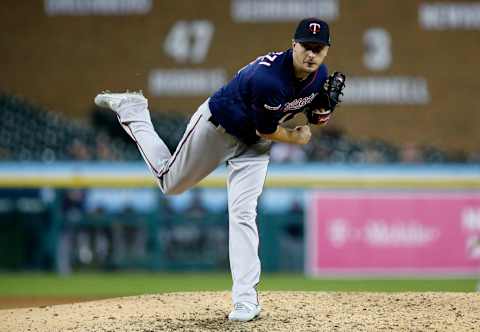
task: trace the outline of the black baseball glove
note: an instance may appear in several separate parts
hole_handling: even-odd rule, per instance
[[[317,125],[320,124],[325,124],[330,118],[337,105],[341,102],[340,96],[343,95],[343,90],[345,86],[345,80],[346,78],[344,74],[340,72],[335,72],[330,75],[324,85],[324,89],[315,97],[309,106],[304,110],[309,123]]]

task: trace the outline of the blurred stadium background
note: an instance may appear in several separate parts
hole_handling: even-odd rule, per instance
[[[149,99],[153,121],[161,137],[174,149],[191,114],[203,100],[245,64],[264,53],[288,49],[295,25],[302,17],[317,16],[331,23],[333,42],[326,62],[330,69],[347,73],[345,100],[327,128],[317,129],[312,143],[304,147],[275,144],[272,150],[269,178],[258,209],[264,289],[321,290],[475,290],[480,265],[480,113],[477,99],[480,45],[480,1],[284,0],[163,1],[145,0],[65,0],[21,1],[5,0],[0,8],[0,297],[64,296],[85,297],[123,295],[147,292],[229,288],[227,201],[222,168],[194,189],[180,196],[164,197],[154,184],[136,149],[127,139],[111,114],[95,108],[93,97],[102,90],[142,90]]]

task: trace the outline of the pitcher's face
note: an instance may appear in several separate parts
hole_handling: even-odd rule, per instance
[[[295,70],[297,77],[304,76],[305,78],[309,74],[317,70],[324,60],[327,55],[329,49],[328,45],[317,43],[302,43],[293,41],[292,45],[293,53],[293,61]]]

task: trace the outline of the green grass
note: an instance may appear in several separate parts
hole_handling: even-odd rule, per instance
[[[229,290],[231,286],[231,279],[229,273],[194,273],[78,273],[68,277],[62,277],[52,274],[35,274],[29,273],[7,274],[0,274],[0,296],[57,296],[105,297],[170,292],[199,291],[210,291]],[[476,291],[477,279],[332,279],[311,279],[295,274],[263,274],[259,287],[259,291],[277,291],[281,290],[302,291],[363,291],[386,292],[424,291]]]

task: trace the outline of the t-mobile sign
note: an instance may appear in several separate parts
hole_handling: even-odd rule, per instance
[[[451,193],[427,192],[417,193],[395,192],[313,192],[307,201],[308,207],[307,221],[306,272],[311,275],[442,275],[474,275],[480,273],[480,193]]]

